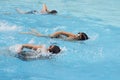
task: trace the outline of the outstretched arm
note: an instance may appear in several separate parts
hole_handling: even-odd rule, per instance
[[[39,48],[42,48],[42,46],[35,45],[31,44],[24,44],[20,47],[19,52],[20,53],[24,48],[36,50]]]
[[[51,37],[49,35],[45,35],[41,34],[36,30],[35,29],[31,29],[30,32],[19,32],[22,34],[29,34],[39,37]]]

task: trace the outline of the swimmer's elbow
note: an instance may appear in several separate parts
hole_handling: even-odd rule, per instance
[[[53,35],[49,35],[50,38],[54,38],[56,36]]]
[[[59,34],[64,34],[66,32],[62,31],[60,31],[55,34],[61,35]]]

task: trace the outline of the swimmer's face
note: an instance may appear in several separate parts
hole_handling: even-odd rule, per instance
[[[81,34],[80,32],[75,36],[77,36],[77,40],[87,40],[88,38],[88,36],[84,33],[82,32]]]
[[[77,35],[76,33],[76,38],[77,40],[81,39],[81,35],[83,34],[79,33]]]
[[[55,46],[53,45],[52,44],[49,48],[49,51]]]

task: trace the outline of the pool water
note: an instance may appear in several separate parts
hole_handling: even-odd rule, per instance
[[[120,80],[120,75],[119,77],[120,71],[120,35],[120,9],[119,11],[120,5],[119,6],[120,2],[119,0],[114,1],[114,0],[107,1],[107,0],[102,1],[100,0],[53,0],[50,1],[46,0],[19,0],[21,1],[15,0],[1,0],[0,3],[0,48],[0,80]],[[53,58],[47,59],[41,59],[29,61],[24,61],[15,57],[14,56],[16,49],[17,45],[21,44],[25,44],[27,43],[40,44],[44,44],[47,46],[52,45],[50,44],[55,44],[61,47],[62,51],[61,54],[51,57]],[[63,30],[69,32],[71,32],[75,34],[79,32],[83,32],[87,33],[90,38],[89,40],[75,42],[65,41],[58,39],[43,38],[37,37],[32,35],[20,34],[20,32],[26,32],[30,30],[31,29],[35,29],[41,33],[44,34],[50,34],[57,31]],[[40,10],[42,6],[43,2],[44,4],[45,2],[50,10],[55,9],[59,12],[58,13],[57,15],[26,14],[21,14],[17,13],[15,9],[19,8],[25,11],[34,10]]]

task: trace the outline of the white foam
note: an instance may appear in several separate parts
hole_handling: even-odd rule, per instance
[[[6,22],[0,22],[0,32],[9,31],[13,31],[20,30],[20,26],[15,25],[11,25]]]
[[[65,46],[60,48],[61,50],[61,52],[67,51],[67,48]]]
[[[32,44],[36,43],[35,42],[35,41],[36,40],[32,39],[27,43]]]
[[[21,45],[19,44],[14,45],[9,47],[10,52],[14,53],[18,53],[21,47]]]

